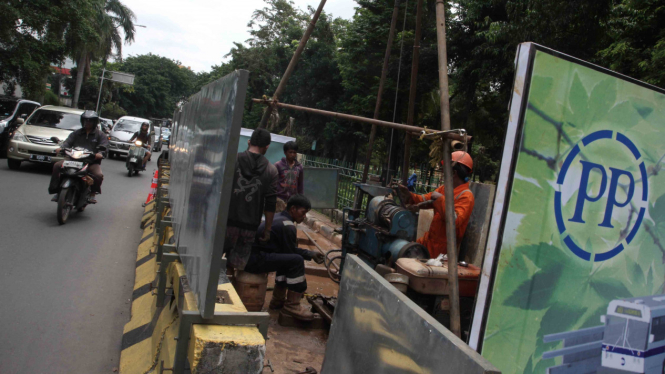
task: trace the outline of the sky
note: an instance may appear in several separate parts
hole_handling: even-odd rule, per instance
[[[136,27],[135,41],[129,45],[123,45],[123,58],[133,55],[152,53],[179,61],[185,66],[189,66],[194,72],[211,71],[211,66],[220,64],[235,42],[243,42],[249,38],[247,25],[254,10],[265,7],[263,0],[123,0],[124,4],[134,11],[136,18],[135,24],[147,27]],[[323,10],[336,17],[351,19],[357,4],[354,0],[328,0]],[[293,0],[296,6],[304,10],[307,6],[318,7],[320,0]]]

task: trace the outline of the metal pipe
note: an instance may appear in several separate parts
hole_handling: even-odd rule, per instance
[[[98,99],[95,112],[99,113],[99,107],[101,96],[103,84],[105,73],[105,68],[104,66],[103,70],[100,83],[100,89],[98,95]]]
[[[417,83],[419,59],[420,40],[421,38],[422,10],[423,0],[418,0],[417,4],[415,34],[411,77],[409,93],[408,116],[407,121],[407,125],[413,125],[414,120],[415,104],[417,89]],[[408,173],[410,157],[411,138],[408,133],[405,136],[404,156],[402,172],[402,183],[406,184],[408,177]]]
[[[308,27],[303,35],[297,48],[275,92],[272,97],[273,101],[277,101],[284,90],[289,79],[292,74],[299,59],[312,33],[325,4],[327,0],[321,0],[321,1],[308,26]],[[272,110],[278,110],[272,106],[268,106],[262,117],[259,128],[265,128],[272,112]]]
[[[376,124],[380,126],[402,130],[420,134],[424,131],[429,133],[433,130],[419,127],[374,119],[358,116],[335,112],[327,111],[311,108],[276,102],[268,100],[254,98],[252,101],[256,103],[262,103],[266,105],[273,105],[276,107],[301,111],[308,113],[322,115],[334,118],[356,122],[372,124]],[[464,136],[454,133],[444,133],[441,135],[446,139],[464,141]],[[467,136],[468,141],[472,139],[472,136]]]
[[[327,252],[322,248],[319,245],[308,233],[307,231],[303,230],[302,231],[316,247],[324,256],[327,256]],[[333,262],[333,265],[339,273],[339,271],[340,269],[338,265]]]
[[[444,141],[443,148],[444,161],[443,159],[444,178],[445,216],[449,278],[449,293],[451,305],[451,317],[450,322],[451,330],[456,336],[461,337],[459,293],[457,265],[458,261],[454,209],[452,166],[450,147],[450,141]],[[441,130],[446,131],[451,129],[450,120],[449,94],[445,24],[445,7],[444,0],[436,0],[436,21],[438,52],[439,78],[441,115]]]
[[[388,40],[386,49],[378,91],[374,114],[374,119],[378,119],[381,106],[385,80],[387,75],[391,53],[392,44],[393,44],[396,25],[399,8],[400,0],[395,0]],[[375,138],[377,129],[377,125],[373,124],[371,129],[369,141],[367,149],[364,167],[361,182],[366,184],[373,149],[373,145]]]

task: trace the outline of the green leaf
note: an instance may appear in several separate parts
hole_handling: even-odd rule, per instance
[[[578,126],[586,124],[589,105],[589,96],[577,73],[575,73],[568,97],[569,106],[571,107],[573,117],[566,120]]]
[[[654,107],[654,104],[645,100],[637,98],[632,98],[630,101],[632,105],[640,116],[644,119],[648,119],[647,118],[654,110],[653,105]]]
[[[594,86],[591,93],[588,106],[593,112],[590,118],[594,121],[600,120],[604,118],[615,103],[617,95],[616,84],[617,80],[613,77],[609,77]]]
[[[661,195],[654,204],[649,206],[649,214],[652,220],[657,224],[665,221],[665,195]]]

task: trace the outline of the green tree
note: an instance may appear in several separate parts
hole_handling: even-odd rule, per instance
[[[97,35],[92,18],[94,11],[92,0],[34,0],[30,1],[11,0],[0,3],[0,13],[3,17],[0,26],[0,83],[6,83],[11,93],[18,83],[22,88],[25,97],[42,100],[47,75],[51,72],[50,65],[60,63],[71,50],[71,45],[66,41],[76,39],[94,39]]]
[[[93,20],[96,30],[96,37],[82,38],[77,36],[70,41],[72,48],[72,57],[76,58],[77,66],[76,84],[73,97],[72,107],[78,107],[80,92],[85,79],[89,74],[91,60],[100,60],[105,63],[116,49],[116,59],[122,60],[122,49],[123,39],[120,32],[122,28],[125,43],[131,43],[134,39],[135,30],[133,22],[135,18],[134,13],[119,0],[89,0],[93,2],[94,9]]]
[[[617,2],[612,11],[612,16],[605,25],[611,44],[599,52],[599,56],[602,63],[612,69],[633,77],[665,88],[665,2],[661,0],[624,0]]]
[[[170,118],[175,110],[176,103],[194,93],[194,89],[197,77],[195,73],[186,68],[180,68],[181,63],[158,55],[148,54],[128,57],[119,68],[120,71],[135,74],[134,86],[125,86],[117,92],[118,102],[130,115],[142,117],[149,117]]]

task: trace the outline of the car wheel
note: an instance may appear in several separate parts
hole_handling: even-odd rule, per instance
[[[128,177],[131,177],[134,170],[134,165],[132,164],[131,163],[128,167]]]
[[[21,161],[19,160],[9,159],[8,157],[8,165],[9,169],[14,170],[18,170],[20,169]]]

